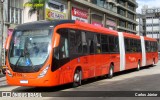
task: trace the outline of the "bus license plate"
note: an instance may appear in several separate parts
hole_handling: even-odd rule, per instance
[[[20,80],[20,83],[27,84],[28,84],[28,80]]]

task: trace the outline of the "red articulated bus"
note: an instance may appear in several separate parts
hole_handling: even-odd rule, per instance
[[[98,76],[107,75],[110,79],[113,75],[113,73],[130,69],[137,68],[138,71],[142,66],[157,64],[158,58],[157,41],[154,39],[116,31],[110,30],[106,28],[93,26],[93,25],[77,21],[69,20],[56,20],[54,21],[42,21],[23,24],[16,27],[12,35],[11,40],[7,54],[7,76],[6,74],[8,85],[27,86],[37,86],[35,87],[44,86],[56,86],[68,83],[73,83],[74,87],[75,86],[81,85],[81,81],[85,79],[94,77]]]

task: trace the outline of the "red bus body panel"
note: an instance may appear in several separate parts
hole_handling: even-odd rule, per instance
[[[103,75],[108,74],[110,65],[113,64],[114,64],[114,72],[119,72],[120,70],[120,54],[114,54],[110,53],[106,54],[86,55],[73,59],[64,65],[60,68],[53,72],[51,71],[52,59],[52,54],[54,49],[52,49],[52,50],[47,61],[40,71],[35,73],[19,73],[13,72],[11,68],[10,67],[8,59],[7,60],[7,65],[9,70],[10,70],[13,75],[13,77],[11,77],[7,75],[7,81],[9,85],[28,86],[56,86],[64,84],[73,82],[73,78],[75,70],[78,66],[82,67],[82,79],[85,79]],[[54,28],[54,34],[52,38],[52,48],[54,48],[58,46],[59,44],[60,37],[58,33],[56,33],[58,29],[63,28],[68,28],[84,30],[94,32],[113,35],[116,36],[118,36],[118,32],[116,31],[110,30],[102,27],[98,27],[98,28],[92,25],[85,23],[77,21],[76,20],[75,24],[63,24],[59,25]],[[139,59],[141,62],[142,54],[140,53],[126,53],[126,63],[125,70],[135,68],[137,67]],[[147,53],[147,64],[152,64],[153,58],[155,58],[155,63],[159,62],[158,61],[158,52],[153,52],[155,53]],[[47,73],[44,77],[40,78],[38,78],[38,76],[46,66],[48,66],[49,64],[50,66]],[[132,38],[141,40],[140,39],[140,37],[138,36],[126,33],[123,33],[124,37]],[[28,80],[28,82],[27,84],[23,84],[19,82],[22,80]],[[147,40],[155,41],[153,38],[153,40],[149,38],[144,38]]]

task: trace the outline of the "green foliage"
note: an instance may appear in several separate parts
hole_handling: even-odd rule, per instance
[[[39,14],[39,11],[44,8],[45,2],[47,2],[47,0],[30,0],[30,1],[25,3],[24,6],[24,7],[28,6],[26,7],[30,7],[29,14],[30,18],[34,13],[38,12],[36,13]],[[38,16],[39,16],[39,15],[38,14]]]

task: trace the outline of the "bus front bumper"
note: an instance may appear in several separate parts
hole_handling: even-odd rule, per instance
[[[26,78],[28,79],[23,78],[19,78],[11,77],[7,75],[6,76],[8,85],[16,86],[20,86],[35,87],[45,87],[56,86],[57,84],[57,82],[54,82],[53,77],[52,79],[46,78],[36,78],[30,79]]]

